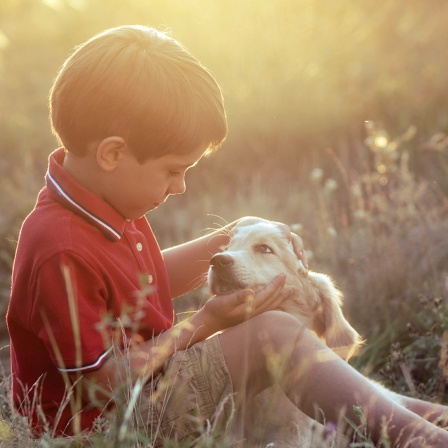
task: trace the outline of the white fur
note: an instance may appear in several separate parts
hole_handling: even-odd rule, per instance
[[[281,305],[280,309],[295,316],[325,341],[328,346],[346,360],[353,355],[362,343],[361,337],[345,318],[342,312],[342,294],[336,287],[330,277],[324,274],[306,270],[278,226],[268,220],[235,227],[228,246],[223,252],[212,257],[211,264],[208,274],[208,282],[212,294],[227,294],[243,288],[251,288],[257,291],[266,286],[278,274],[286,274],[286,286],[293,289],[294,293]],[[336,439],[324,440],[325,428],[305,415],[288,400],[277,385],[265,390],[255,398],[255,413],[249,417],[255,430],[253,436],[257,438],[256,429],[261,430],[265,443],[273,441],[275,447],[293,448],[314,446],[339,448],[348,446],[349,442],[348,438],[340,433],[336,433]],[[401,396],[386,389],[377,383],[371,382],[384,394],[401,404]],[[270,428],[269,432],[265,432],[262,428]]]
[[[282,273],[286,274],[286,286],[293,289],[294,293],[279,308],[293,315],[299,319],[312,330],[343,358],[347,359],[354,353],[361,343],[361,337],[345,318],[342,312],[342,294],[327,275],[306,270],[294,252],[292,245],[282,233],[279,227],[268,221],[262,221],[254,224],[236,226],[228,246],[223,253],[215,255],[212,259],[208,275],[208,282],[212,294],[226,294],[244,288],[251,288],[256,291],[262,289],[277,275]]]

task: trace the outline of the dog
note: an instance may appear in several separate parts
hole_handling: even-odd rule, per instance
[[[271,221],[261,221],[237,224],[233,229],[228,246],[221,252],[211,258],[207,278],[211,295],[229,294],[238,290],[249,288],[256,292],[264,288],[279,274],[286,274],[286,286],[292,289],[293,293],[278,308],[294,316],[326,343],[326,345],[346,360],[353,356],[365,342],[344,316],[342,312],[342,294],[328,275],[307,270],[297,257],[292,246],[278,225]],[[343,434],[337,432],[334,439],[327,439],[326,428],[312,420],[295,407],[286,397],[278,386],[272,386],[256,396],[255,414],[248,417],[253,432],[252,439],[259,442],[260,438],[274,446],[287,448],[308,447],[313,446],[339,448],[348,446],[350,440]],[[371,381],[379,391],[398,403],[405,406],[402,396],[385,388],[381,384]],[[263,432],[266,427],[271,428],[269,433]]]
[[[330,277],[322,273],[308,271],[294,253],[293,246],[275,223],[268,221],[260,221],[252,224],[239,224],[234,227],[229,243],[223,252],[214,255],[211,259],[208,274],[208,283],[210,291],[213,295],[227,294],[245,288],[250,288],[257,292],[271,282],[275,276],[282,273],[286,275],[286,286],[292,289],[294,293],[278,308],[297,318],[320,338],[341,357],[347,360],[362,346],[362,338],[342,314],[342,294]]]
[[[285,285],[294,291],[278,308],[293,315],[327,344],[334,351],[346,361],[356,353],[363,343],[362,338],[342,314],[342,294],[329,276],[305,269],[304,265],[297,257],[290,242],[275,223],[268,221],[259,221],[255,223],[235,225],[228,246],[220,253],[214,255],[211,259],[207,277],[209,289],[212,295],[228,294],[244,288],[250,288],[256,292],[262,289],[273,280],[275,276],[282,273],[286,275]],[[272,386],[255,397],[254,413],[245,417],[246,425],[243,436],[253,443],[268,442],[274,446],[289,447],[329,446],[336,447],[348,447],[349,440],[343,434],[337,434],[332,442],[326,439],[326,428],[301,412],[288,400],[278,386]],[[269,413],[268,409],[277,409]]]

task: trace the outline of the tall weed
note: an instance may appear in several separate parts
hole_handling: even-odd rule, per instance
[[[415,145],[415,130],[411,128],[401,136],[392,139],[383,127],[376,123],[366,123],[367,138],[363,145],[364,172],[356,173],[338,158],[338,151],[327,149],[327,156],[334,166],[332,171],[317,166],[309,172],[306,189],[297,189],[298,183],[290,182],[274,186],[264,179],[248,176],[245,190],[229,195],[224,192],[192,191],[179,201],[175,198],[148,217],[163,247],[194,237],[210,226],[218,226],[240,216],[251,214],[286,222],[302,236],[308,250],[312,268],[331,274],[345,294],[345,312],[355,327],[368,339],[368,343],[359,357],[353,361],[354,365],[366,374],[382,381],[396,391],[441,402],[446,399],[448,328],[448,240],[447,197],[434,183],[416,176],[412,168],[413,161],[408,150],[409,145]],[[121,397],[124,413],[121,420],[111,424],[106,420],[97,421],[97,432],[91,438],[53,439],[46,433],[38,442],[32,439],[26,422],[11,409],[8,372],[4,374],[1,396],[0,446],[39,446],[44,447],[89,446],[106,448],[120,446],[150,446],[151,439],[137,430],[132,412],[139,387],[129,388]],[[207,296],[206,289],[198,289],[183,300],[175,302],[178,314],[196,309]],[[445,139],[440,135],[420,147],[422,151],[446,151]],[[194,446],[214,446],[213,431],[206,428]],[[361,427],[353,446],[374,447]],[[208,224],[203,217],[209,212],[220,216],[208,216]],[[222,446],[233,443],[224,439]],[[176,446],[166,440],[166,446]],[[223,198],[217,203],[216,196]]]

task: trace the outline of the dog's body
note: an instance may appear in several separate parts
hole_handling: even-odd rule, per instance
[[[325,341],[325,343],[342,357],[347,359],[354,353],[361,343],[361,337],[345,318],[341,312],[342,295],[329,277],[323,274],[306,270],[295,254],[292,245],[282,233],[279,227],[268,221],[261,221],[254,224],[236,226],[229,244],[225,251],[212,257],[208,277],[209,288],[213,294],[227,294],[243,288],[251,288],[256,291],[262,289],[277,275],[282,273],[286,275],[286,285],[295,292],[281,305],[280,309],[296,317]]]
[[[278,225],[271,222],[261,220],[255,223],[235,225],[228,247],[222,252],[212,257],[208,274],[208,280],[211,293],[216,295],[227,294],[245,288],[250,288],[257,292],[268,284],[279,274],[286,274],[286,287],[293,289],[294,293],[285,300],[280,309],[291,314],[301,321],[306,327],[313,331],[334,351],[346,360],[357,351],[362,342],[360,336],[344,317],[341,310],[342,294],[335,286],[330,278],[326,275],[306,270]],[[330,447],[335,448],[346,447],[350,442],[346,436],[338,432],[334,433],[334,438],[328,438],[328,429],[312,420],[293,405],[278,386],[273,386],[256,396],[255,413],[249,416],[249,422],[252,421],[252,441],[259,442],[260,438],[266,443],[271,441],[275,447]],[[378,388],[378,392],[401,405],[406,406],[406,398],[384,388],[379,383],[371,382]],[[263,428],[271,428],[267,433]]]

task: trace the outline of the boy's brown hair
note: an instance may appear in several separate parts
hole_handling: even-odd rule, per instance
[[[50,91],[50,118],[53,132],[67,150],[79,155],[86,153],[88,144],[112,136],[124,137],[140,162],[169,153],[183,154],[205,144],[210,152],[219,147],[227,134],[227,121],[221,91],[212,74],[178,42],[165,34],[149,27],[134,25],[109,29],[93,37],[82,45],[65,61]]]

